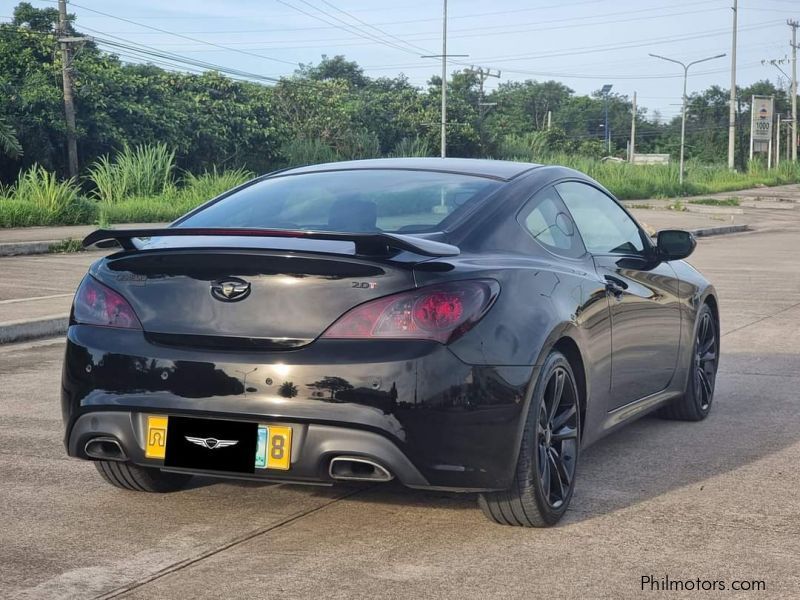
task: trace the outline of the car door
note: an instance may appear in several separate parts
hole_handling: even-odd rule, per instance
[[[597,273],[606,284],[612,327],[612,373],[609,411],[665,389],[675,372],[680,340],[680,314],[677,276],[670,264],[653,261],[652,247],[646,235],[634,220],[613,198],[588,183],[570,181],[556,184],[556,189],[570,212],[587,250],[592,256]]]

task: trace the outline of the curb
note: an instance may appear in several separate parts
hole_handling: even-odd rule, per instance
[[[717,227],[703,228],[691,230],[692,234],[697,237],[705,237],[717,235],[729,234],[750,231],[751,229],[749,225],[744,224],[742,225],[721,226]]]
[[[10,343],[39,338],[50,337],[65,334],[68,328],[69,317],[62,315],[49,315],[38,319],[9,321],[0,324],[0,344]]]
[[[0,243],[0,256],[10,256],[23,255],[42,254],[49,253],[51,245],[59,242],[55,240],[46,240],[44,241],[18,242]]]
[[[0,257],[27,255],[47,254],[52,253],[51,247],[57,244],[61,244],[65,240],[44,240],[42,241],[10,242],[0,243]],[[81,250],[81,252],[102,251],[103,248],[92,247]]]
[[[43,240],[35,242],[0,242],[0,256],[24,256],[30,254],[56,254],[51,249],[53,245],[62,243],[65,240]],[[96,252],[100,250],[105,250],[105,248],[98,248],[93,246],[89,248],[85,248],[80,252]],[[70,254],[78,254],[74,252]]]

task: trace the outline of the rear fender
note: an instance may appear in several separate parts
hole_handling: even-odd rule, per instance
[[[547,358],[557,345],[567,339],[576,346],[582,357],[583,369],[580,373],[583,377],[585,384],[585,390],[584,397],[580,398],[581,411],[584,416],[584,421],[590,416],[594,418],[601,418],[602,414],[590,414],[588,400],[591,396],[591,378],[586,366],[587,362],[582,347],[584,335],[580,329],[570,322],[563,322],[554,328],[547,337],[537,358],[532,375],[525,392],[524,401],[523,417],[518,424],[516,450],[514,458],[514,465],[518,462],[523,434],[528,418],[537,384],[541,375],[541,369]],[[572,364],[573,371],[582,367]],[[582,432],[585,423],[581,422]],[[579,373],[575,372],[577,378]]]

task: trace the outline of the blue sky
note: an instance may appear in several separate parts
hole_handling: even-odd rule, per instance
[[[688,61],[731,51],[732,0],[494,0],[449,0],[448,53],[470,55],[456,61],[500,70],[503,78],[488,80],[490,89],[500,81],[532,79],[561,81],[579,93],[590,93],[610,82],[614,92],[630,95],[637,90],[640,104],[669,118],[679,112],[682,78],[680,67],[647,56],[650,52]],[[68,10],[77,15],[79,28],[91,28],[91,34],[151,47],[196,60],[263,76],[276,77],[292,73],[297,63],[319,62],[321,56],[342,54],[362,65],[370,76],[406,74],[412,83],[421,86],[441,68],[436,60],[419,58],[421,54],[441,53],[441,4],[440,0],[395,2],[356,0],[142,0],[131,2],[100,0],[69,1]],[[745,85],[764,78],[777,82],[781,74],[772,65],[761,66],[761,59],[784,58],[789,52],[790,28],[785,24],[788,17],[800,19],[800,0],[740,0],[737,83]],[[717,84],[728,87],[730,79],[730,56],[695,67],[690,73],[689,91]],[[0,16],[7,20],[16,1],[0,0]],[[36,7],[56,6],[53,0],[30,0]],[[144,61],[131,51],[123,59]]]

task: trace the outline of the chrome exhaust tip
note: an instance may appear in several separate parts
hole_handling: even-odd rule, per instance
[[[101,460],[122,461],[129,460],[120,444],[115,438],[109,437],[97,437],[91,439],[85,444],[84,449],[85,454],[90,457]]]
[[[332,479],[344,481],[369,481],[384,482],[392,480],[394,477],[385,467],[369,459],[360,457],[339,456],[332,459],[329,466],[329,474]]]

